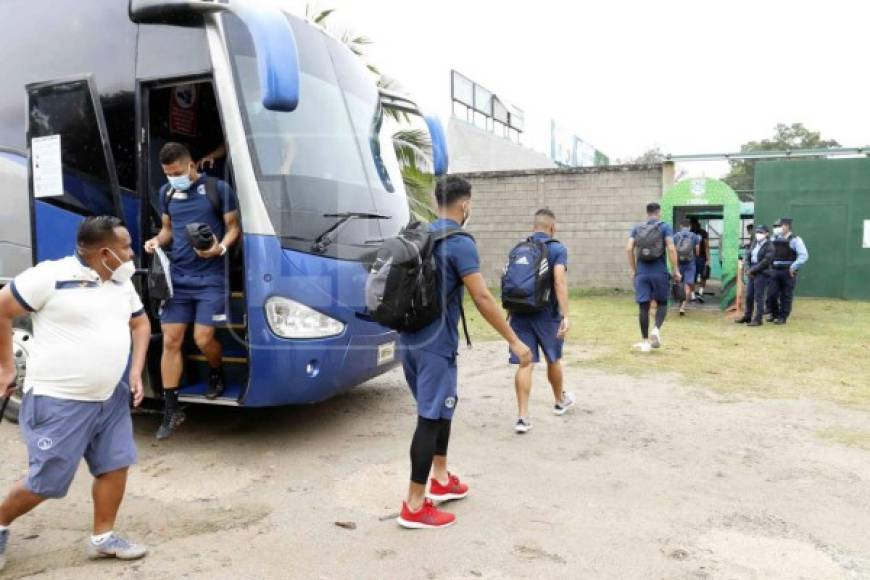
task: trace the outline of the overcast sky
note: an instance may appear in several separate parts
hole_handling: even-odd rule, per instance
[[[370,60],[401,83],[421,104],[445,118],[450,114],[449,71],[454,68],[524,110],[531,130],[525,143],[538,149],[544,146],[533,134],[545,131],[551,117],[613,158],[633,157],[653,146],[674,154],[736,151],[744,141],[769,137],[776,122],[802,122],[849,147],[870,144],[870,84],[867,79],[868,34],[870,1],[693,0],[633,1],[626,0],[503,2],[484,0],[317,0],[317,8],[337,8],[331,20],[335,29],[349,29],[367,36],[375,43],[369,48]],[[304,12],[305,1],[285,0],[288,5]]]

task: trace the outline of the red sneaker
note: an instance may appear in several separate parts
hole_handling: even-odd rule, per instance
[[[425,499],[423,505],[418,511],[412,512],[404,501],[401,513],[397,520],[400,526],[411,529],[430,529],[447,527],[455,523],[455,515],[438,510],[430,499]]]
[[[442,485],[434,478],[430,478],[430,489],[427,496],[434,501],[445,501],[461,499],[466,497],[469,492],[469,485],[461,483],[458,477],[452,474],[448,473],[448,484]]]

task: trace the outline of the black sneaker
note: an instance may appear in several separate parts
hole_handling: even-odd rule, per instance
[[[763,325],[762,321],[758,320],[754,320],[746,324],[749,327],[758,327]]]
[[[766,319],[768,323],[775,323],[777,319],[778,318],[772,317],[774,316],[770,316]]]
[[[740,318],[734,321],[737,324],[747,324],[752,320],[745,318]]]
[[[773,320],[773,323],[778,325],[782,325],[786,324],[786,320],[781,318]]]
[[[216,369],[211,369],[209,376],[209,388],[205,396],[208,400],[213,400],[223,395],[225,388],[222,366]]]
[[[164,411],[163,420],[157,432],[156,437],[157,440],[162,440],[168,438],[184,421],[186,417],[184,413],[179,409],[175,409],[170,411]]]

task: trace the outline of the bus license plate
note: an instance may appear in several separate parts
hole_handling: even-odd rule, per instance
[[[391,362],[395,359],[396,349],[396,345],[395,341],[390,341],[392,342],[382,344],[378,346],[378,366]]]

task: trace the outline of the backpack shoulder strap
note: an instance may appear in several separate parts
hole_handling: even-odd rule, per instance
[[[433,243],[445,240],[446,239],[455,235],[461,235],[474,240],[474,236],[462,228],[456,226],[452,226],[447,228],[440,230],[431,233],[431,238]]]
[[[176,190],[172,187],[170,185],[164,193],[164,207],[168,213],[169,204],[176,193]]]
[[[433,245],[455,235],[462,235],[474,240],[472,235],[460,227],[453,226],[436,232],[432,232],[431,237]],[[460,318],[462,323],[463,331],[468,348],[472,348],[472,343],[469,335],[466,318],[462,302],[460,301],[459,306]],[[448,296],[448,299],[461,290],[463,286],[461,285]]]
[[[216,215],[221,223],[223,223],[223,205],[221,197],[217,189],[218,179],[212,176],[207,176],[205,185],[206,195]]]

